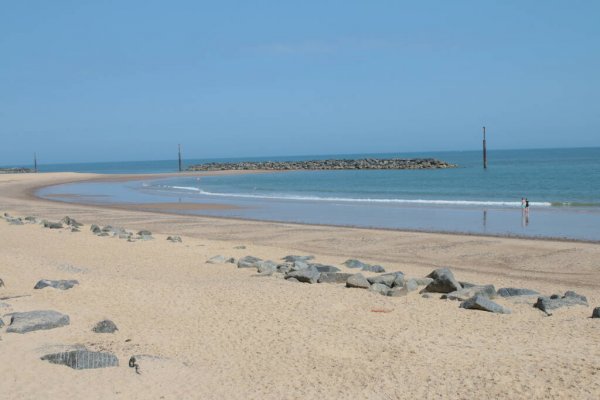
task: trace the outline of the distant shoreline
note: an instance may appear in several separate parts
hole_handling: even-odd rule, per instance
[[[262,224],[287,224],[311,227],[326,227],[331,228],[367,230],[441,235],[515,239],[524,240],[533,240],[599,244],[600,240],[563,237],[523,235],[510,233],[505,234],[469,232],[457,230],[447,230],[399,228],[345,224],[305,222],[300,222],[275,219],[266,219],[189,213],[189,211],[210,211],[239,209],[244,207],[232,206],[225,203],[207,203],[201,204],[190,202],[183,202],[171,207],[166,203],[159,205],[155,203],[146,204],[118,202],[103,204],[85,201],[85,197],[78,194],[68,194],[62,197],[83,200],[70,202],[58,200],[61,195],[42,197],[36,193],[40,190],[52,186],[73,183],[98,182],[121,182],[136,181],[148,179],[160,179],[186,176],[190,177],[266,173],[274,173],[279,171],[213,171],[211,172],[192,172],[157,174],[106,175],[90,176],[80,179],[67,180],[56,183],[29,188],[27,195],[30,199],[65,204],[76,204],[86,207],[135,211],[184,217],[203,218],[231,221],[244,221]]]

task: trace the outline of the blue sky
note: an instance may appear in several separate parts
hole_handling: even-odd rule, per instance
[[[35,150],[43,162],[63,162],[174,159],[178,142],[183,144],[186,157],[199,158],[286,155],[479,149],[482,125],[488,126],[489,148],[518,148],[600,146],[600,1],[309,1],[295,2],[273,1],[16,1],[0,0],[0,164],[28,164]]]

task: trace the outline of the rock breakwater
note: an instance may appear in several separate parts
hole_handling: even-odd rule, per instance
[[[365,159],[340,159],[297,161],[271,161],[253,162],[211,163],[192,165],[187,168],[188,171],[206,171],[229,170],[343,170],[370,169],[374,170],[397,169],[443,169],[456,167],[456,165],[432,158],[416,159],[401,159],[397,158],[387,159],[363,158]]]

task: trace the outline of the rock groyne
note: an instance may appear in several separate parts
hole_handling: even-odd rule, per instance
[[[432,158],[420,159],[401,159],[397,158],[387,159],[363,158],[365,159],[340,159],[297,161],[272,161],[219,163],[215,162],[203,164],[190,165],[187,169],[189,171],[207,171],[230,170],[271,170],[275,171],[284,170],[373,170],[400,169],[443,169],[456,167],[456,165]]]
[[[31,173],[36,172],[32,169],[28,168],[0,168],[0,174],[19,173]]]

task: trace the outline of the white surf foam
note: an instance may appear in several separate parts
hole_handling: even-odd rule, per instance
[[[412,204],[460,206],[479,206],[502,207],[508,207],[517,208],[521,207],[521,201],[490,201],[468,200],[441,200],[419,199],[396,199],[362,198],[330,197],[275,194],[270,195],[262,194],[224,193],[209,192],[197,187],[179,186],[159,186],[162,188],[195,192],[204,196],[237,198],[283,200],[310,201],[360,203],[407,204]],[[530,202],[531,207],[549,207],[553,204],[549,202]]]

